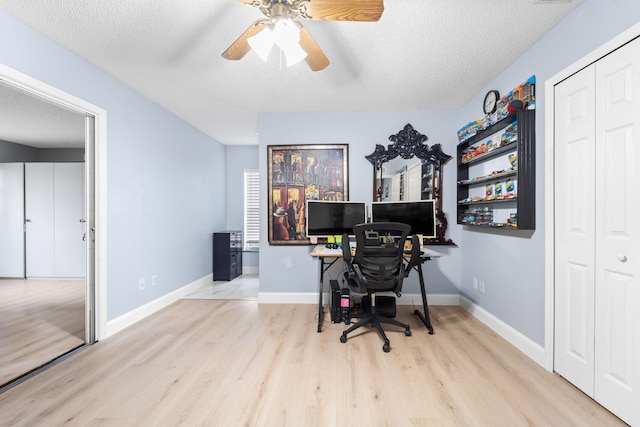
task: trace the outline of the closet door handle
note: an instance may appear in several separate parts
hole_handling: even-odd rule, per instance
[[[625,254],[621,253],[620,253],[616,255],[617,260],[624,263],[625,262],[628,260],[627,256]]]

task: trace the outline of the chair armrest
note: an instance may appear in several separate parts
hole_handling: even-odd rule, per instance
[[[405,271],[405,277],[407,277],[412,269],[417,265],[422,262],[420,244],[418,236],[414,235],[411,240],[412,244],[411,252],[411,256]]]
[[[355,264],[352,264],[351,268],[352,266],[353,271],[359,282],[359,283],[363,283],[364,282],[364,278],[361,270],[359,265]]]
[[[351,251],[349,243],[349,235],[347,234],[343,234],[342,239],[342,248],[343,258],[346,262],[350,263],[352,258]]]

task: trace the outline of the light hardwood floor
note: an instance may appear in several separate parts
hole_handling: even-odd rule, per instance
[[[84,280],[17,280],[1,279],[0,284],[0,386],[50,361],[67,352],[84,344],[85,302]]]
[[[64,425],[79,426],[392,426],[615,426],[624,424],[560,377],[544,370],[459,307],[433,306],[431,312],[436,335],[428,335],[407,306],[398,306],[398,318],[411,323],[413,336],[390,330],[391,353],[383,353],[381,340],[374,331],[366,329],[343,344],[338,339],[345,325],[325,322],[322,334],[315,331],[316,305],[259,305],[254,301],[185,299],[98,343],[29,380],[0,395],[0,426]]]

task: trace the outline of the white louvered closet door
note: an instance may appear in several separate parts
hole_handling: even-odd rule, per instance
[[[640,426],[640,298],[640,193],[638,189],[640,152],[640,39],[615,51],[556,86],[555,115],[555,343],[554,369],[627,423]]]

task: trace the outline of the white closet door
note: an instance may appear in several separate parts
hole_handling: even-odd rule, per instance
[[[593,398],[594,386],[594,319],[595,203],[595,70],[592,65],[558,85],[555,92],[555,211],[555,339],[554,366],[556,371]]]
[[[391,181],[390,199],[388,200],[400,200],[400,174],[396,174],[392,176]]]
[[[624,421],[632,425],[640,425],[640,273],[640,198],[638,165],[640,150],[640,39],[618,49],[556,86],[555,141],[555,347],[554,362],[555,370]]]
[[[640,176],[638,164],[640,160],[640,39],[633,42],[615,51],[596,63],[596,79],[597,119],[595,152],[598,164],[596,178],[596,235],[595,306],[596,316],[595,339],[595,399],[630,425],[640,425],[640,262]]]
[[[408,169],[407,176],[407,187],[406,200],[412,201],[421,200],[422,172],[422,164],[419,162],[418,164],[413,166]]]
[[[54,234],[55,238],[54,247],[54,265],[55,277],[74,278],[84,277],[85,262],[83,234],[84,230],[83,205],[83,182],[84,168],[82,163],[55,163],[54,168]]]
[[[24,276],[24,163],[0,163],[0,277],[11,278],[20,278]]]
[[[26,227],[26,277],[34,277],[49,278],[54,277],[54,240],[53,163],[25,163],[25,205]]]

